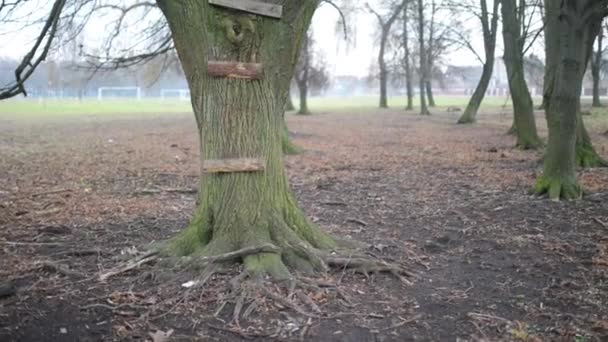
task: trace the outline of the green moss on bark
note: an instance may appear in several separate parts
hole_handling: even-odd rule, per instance
[[[542,195],[547,194],[549,198],[556,201],[562,200],[574,200],[582,198],[582,190],[575,180],[556,177],[556,178],[544,176],[538,177],[538,179],[534,189],[535,195]]]
[[[283,0],[283,16],[281,20],[256,16],[244,16],[233,11],[198,0],[159,0],[159,5],[168,20],[177,50],[192,91],[192,101],[200,136],[201,160],[236,158],[258,158],[265,161],[265,170],[261,172],[241,172],[222,174],[201,174],[199,206],[190,225],[169,243],[167,252],[179,256],[213,256],[269,244],[278,247],[279,253],[260,252],[242,257],[246,271],[255,274],[268,274],[280,280],[289,276],[288,268],[298,272],[324,269],[324,264],[318,256],[336,247],[333,239],[307,220],[303,212],[299,209],[290,189],[283,165],[283,145],[286,135],[286,128],[283,117],[288,86],[291,80],[301,43],[319,1]],[[249,80],[211,77],[206,73],[208,60],[215,60],[263,63],[265,76],[259,80]]]

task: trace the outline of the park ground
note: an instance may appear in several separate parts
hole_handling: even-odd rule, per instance
[[[509,108],[502,108],[505,99],[492,99],[474,126],[454,125],[459,113],[447,112],[447,106],[462,106],[462,99],[442,98],[430,118],[401,110],[400,102],[388,110],[376,110],[371,99],[311,101],[312,116],[287,116],[292,138],[305,152],[286,158],[287,171],[296,196],[310,218],[332,234],[368,243],[370,254],[405,264],[418,275],[408,286],[385,274],[366,277],[336,269],[322,280],[335,285],[308,294],[320,311],[306,316],[279,302],[263,302],[238,326],[231,322],[230,304],[221,311],[218,303],[228,300],[225,283],[239,270],[231,269],[210,279],[204,287],[183,287],[201,273],[158,262],[100,281],[97,276],[185,228],[195,205],[199,164],[195,123],[186,103],[81,103],[12,101],[0,104],[0,280],[13,282],[17,293],[0,298],[0,341],[238,341],[243,340],[384,341],[607,341],[608,333],[608,170],[582,170],[579,177],[587,192],[582,201],[554,202],[528,194],[541,170],[542,153],[515,150],[513,137],[505,134],[512,120]],[[608,112],[599,110],[585,117],[599,153],[608,157]],[[536,114],[542,136],[547,136],[542,112]]]

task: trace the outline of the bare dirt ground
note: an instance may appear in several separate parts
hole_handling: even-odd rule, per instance
[[[302,340],[321,341],[499,341],[608,341],[608,170],[583,171],[580,178],[588,193],[582,201],[557,203],[527,195],[540,169],[540,153],[515,150],[513,137],[505,135],[511,119],[503,114],[483,115],[476,126],[454,126],[456,116],[442,112],[428,118],[393,110],[373,113],[316,115],[288,119],[296,143],[305,148],[304,154],[287,157],[288,172],[299,201],[313,221],[334,234],[366,242],[376,255],[406,263],[420,275],[411,285],[404,285],[387,274],[367,278],[338,270],[323,280],[338,285],[307,293],[319,310],[313,315],[303,315],[278,302],[259,304],[239,326],[231,321],[231,307],[217,308],[227,295],[225,283],[238,269],[213,277],[205,286],[188,288],[181,285],[197,278],[197,270],[172,267],[159,262],[99,282],[98,274],[116,266],[154,243],[172,236],[187,224],[195,203],[198,165],[197,136],[190,115],[161,115],[153,119],[82,119],[35,123],[3,121],[0,126],[0,281],[12,281],[17,292],[0,298],[0,341],[110,341],[137,340],[164,341],[163,333],[176,341]],[[607,156],[608,137],[593,134],[599,152]]]

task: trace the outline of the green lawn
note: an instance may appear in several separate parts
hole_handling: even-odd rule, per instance
[[[118,100],[98,101],[94,99],[89,99],[81,101],[75,100],[64,100],[52,99],[48,100],[28,99],[13,99],[0,102],[0,119],[15,119],[19,118],[30,119],[53,119],[86,116],[88,115],[118,117],[128,115],[186,113],[191,113],[190,101],[148,99],[140,100]],[[310,98],[309,107],[312,112],[368,111],[377,108],[378,96],[359,96],[357,97],[342,97]],[[464,109],[469,97],[461,96],[437,96],[436,101],[439,107],[455,106]],[[486,108],[492,107],[497,108],[509,103],[505,97],[487,97],[483,105]],[[389,98],[389,105],[394,108],[401,108],[405,106],[407,100],[404,96]],[[419,98],[416,98],[416,106]],[[297,99],[294,100],[297,106]]]
[[[143,100],[112,100],[108,101],[86,100],[81,101],[75,100],[48,100],[10,99],[12,100],[0,101],[0,119],[5,118],[63,118],[75,116],[90,115],[101,115],[120,116],[126,114],[173,113],[187,113],[191,112],[191,106],[189,101],[183,101]]]
[[[314,98],[309,99],[309,108],[312,112],[325,111],[329,111],[334,112],[359,110],[366,111],[372,110],[378,108],[378,104],[379,100],[378,96],[360,96],[356,97],[336,97]],[[468,103],[469,97],[465,96],[435,96],[436,104],[440,107],[448,107],[452,106],[464,109]],[[484,101],[482,108],[499,108],[506,104],[510,106],[510,101],[505,97],[500,97],[488,96]],[[401,108],[405,107],[407,102],[405,96],[389,97],[389,107],[396,108]],[[414,106],[419,106],[419,98],[415,97]],[[297,97],[293,103],[298,106]]]

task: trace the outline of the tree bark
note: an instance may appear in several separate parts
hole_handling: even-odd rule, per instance
[[[424,8],[422,0],[418,0],[418,10],[419,50],[420,59],[419,72],[419,87],[421,108],[420,109],[420,115],[430,115],[430,111],[429,111],[427,106],[425,90],[426,82],[426,72],[427,64],[425,48],[424,33]]]
[[[280,253],[261,252],[243,257],[245,271],[255,275],[269,274],[276,279],[291,278],[288,268],[306,272],[325,268],[316,251],[333,249],[336,245],[331,238],[309,222],[299,207],[289,187],[283,164],[281,138],[285,128],[283,116],[287,90],[294,71],[295,61],[318,1],[285,0],[275,3],[283,5],[283,16],[280,20],[259,16],[252,16],[210,5],[207,1],[193,0],[156,0],[168,21],[179,56],[191,90],[193,106],[200,138],[201,160],[235,158],[261,158],[265,164],[264,172],[240,172],[225,174],[201,174],[199,198],[200,202],[190,226],[173,240],[168,251],[178,255],[212,256],[245,248],[271,244],[280,248]],[[237,61],[263,63],[264,75],[261,80],[247,80],[228,78],[212,78],[206,73],[208,60]]]
[[[484,99],[492,77],[495,60],[496,41],[498,28],[498,9],[501,1],[493,1],[493,5],[492,18],[490,19],[487,7],[487,0],[480,0],[481,12],[481,21],[484,41],[485,61],[481,77],[479,82],[463,114],[458,121],[459,124],[467,124],[474,123],[479,109]]]
[[[409,1],[404,5],[403,24],[403,36],[404,56],[405,78],[407,97],[407,103],[406,110],[413,110],[413,100],[414,96],[413,92],[412,75],[410,60],[409,35],[409,26],[408,28],[409,20]]]
[[[559,27],[558,14],[560,10],[559,1],[553,0],[545,0],[545,53],[546,63],[544,81],[545,83],[543,91],[543,107],[547,113],[546,117],[549,121],[549,115],[548,111],[554,92],[558,66],[559,65],[560,43]],[[575,161],[577,166],[585,168],[600,167],[606,167],[608,164],[596,151],[584,124],[582,116],[580,112],[580,104],[579,102],[577,117],[580,124],[577,128],[576,133],[576,156]],[[585,42],[587,50],[580,50],[585,52],[585,56],[586,60],[584,65],[585,70],[589,60],[593,54],[593,38],[591,43]],[[599,34],[600,26],[597,30],[596,35]]]
[[[427,80],[426,83],[426,94],[428,101],[428,103],[429,107],[433,108],[437,106],[436,105],[432,88],[432,84],[431,81]]]
[[[285,111],[283,114],[283,126],[282,141],[281,141],[283,153],[287,155],[294,155],[302,152],[302,149],[294,143],[293,142],[289,134],[289,132],[285,116]]]
[[[533,101],[527,84],[525,78],[523,52],[525,41],[521,35],[521,22],[523,18],[519,17],[519,11],[516,0],[502,0],[503,33],[503,37],[505,49],[504,59],[507,71],[509,85],[514,111],[514,122],[512,128],[517,136],[517,147],[523,149],[537,149],[543,145],[538,135],[534,114]]]
[[[301,115],[309,115],[310,113],[308,106],[308,69],[304,69],[304,79],[302,82],[298,82],[299,96],[299,107],[298,114]]]
[[[385,58],[386,44],[387,44],[392,26],[398,17],[407,2],[404,0],[395,8],[393,8],[389,18],[385,20],[380,14],[367,4],[369,11],[376,16],[381,30],[381,37],[378,57],[378,63],[380,71],[379,77],[380,87],[380,91],[379,108],[388,108],[388,96],[387,92],[388,84],[388,72]]]
[[[604,36],[600,29],[597,39],[597,50],[591,64],[592,69],[593,87],[593,98],[592,107],[602,107],[600,95],[600,85],[601,67],[603,63],[603,40]]]
[[[601,25],[602,17],[596,13],[588,13],[589,9],[595,10],[593,5],[599,3],[595,0],[564,0],[568,3],[563,5],[562,0],[545,0],[545,11],[546,49],[557,54],[547,56],[547,67],[555,73],[545,78],[553,83],[545,87],[545,103],[547,107],[546,117],[549,130],[549,138],[544,163],[543,173],[537,181],[535,192],[539,194],[547,193],[553,200],[581,198],[582,192],[576,178],[577,140],[577,130],[584,130],[584,126],[580,123],[580,98],[586,65],[592,53],[593,43]]]
[[[378,62],[380,70],[379,80],[380,84],[380,89],[379,108],[388,108],[388,96],[387,92],[388,74],[387,68],[385,60],[385,49],[390,29],[385,23],[382,27],[382,30],[380,46],[378,57]]]

